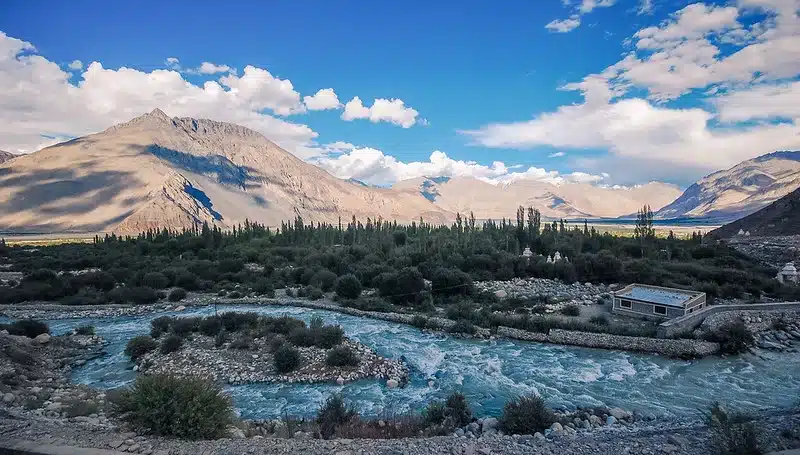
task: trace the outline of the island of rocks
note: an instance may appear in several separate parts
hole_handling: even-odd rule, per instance
[[[313,319],[308,327],[303,321],[287,317],[273,318],[250,313],[231,312],[209,317],[161,317],[152,321],[151,336],[136,337],[129,342],[127,351],[136,363],[135,369],[142,374],[166,374],[178,376],[193,376],[231,384],[266,382],[306,383],[335,382],[341,384],[367,378],[385,380],[388,387],[393,388],[407,382],[409,371],[403,362],[381,357],[366,345],[345,337],[340,326],[325,326],[321,319]]]

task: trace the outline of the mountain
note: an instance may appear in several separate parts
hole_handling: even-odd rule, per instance
[[[1,150],[0,151],[0,164],[1,164],[11,159],[16,157],[17,155]]]
[[[727,238],[737,235],[739,231],[748,232],[753,236],[800,235],[800,187],[792,192],[763,208],[745,217],[721,227],[709,233],[710,237]]]
[[[416,192],[370,187],[338,179],[319,168],[298,159],[255,131],[237,125],[204,119],[172,118],[159,109],[99,133],[79,138],[18,157],[0,165],[0,230],[20,232],[112,231],[122,233],[137,233],[149,228],[188,228],[204,221],[228,228],[247,219],[275,226],[300,214],[306,221],[347,222],[353,215],[360,219],[380,216],[388,220],[409,221],[421,218],[433,222],[445,222],[453,217]]]
[[[579,183],[566,183],[558,185],[545,182],[529,180],[519,180],[511,183],[494,185],[474,178],[464,177],[448,178],[444,177],[424,178],[400,181],[392,188],[404,190],[415,190],[446,211],[465,213],[474,212],[477,218],[515,218],[518,205],[537,208],[546,218],[613,218],[635,214],[638,209],[647,204],[656,209],[668,204],[681,194],[680,189],[673,185],[655,182],[629,188],[605,187]]]
[[[764,155],[741,163],[729,169],[710,174],[689,187],[679,198],[656,213],[656,217],[664,219],[675,218],[702,218],[724,222],[734,220],[754,212],[766,206],[800,187],[800,151],[781,151]]]

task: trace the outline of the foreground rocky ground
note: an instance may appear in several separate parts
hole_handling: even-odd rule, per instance
[[[260,437],[209,441],[184,441],[162,438],[150,438],[120,431],[97,431],[97,427],[84,423],[65,425],[57,421],[38,418],[18,418],[7,414],[0,418],[0,440],[24,440],[81,447],[114,449],[135,453],[167,455],[231,454],[408,455],[438,454],[447,455],[538,454],[644,454],[648,455],[669,454],[703,455],[712,453],[709,440],[710,434],[706,428],[693,423],[665,424],[643,427],[624,427],[610,428],[606,431],[598,431],[540,439],[529,436],[493,436],[471,439],[464,437],[444,437],[386,440],[351,440],[345,439],[323,440],[300,438],[289,439]],[[771,450],[798,447],[797,433],[800,418],[795,414],[763,417],[761,436],[772,441]]]

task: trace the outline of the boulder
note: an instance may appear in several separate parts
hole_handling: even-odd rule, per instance
[[[555,433],[562,432],[563,430],[563,426],[558,422],[556,422],[551,425],[550,430]]]
[[[494,292],[495,297],[502,299],[506,298],[508,294],[506,294],[508,293],[504,290],[501,289]]]
[[[389,389],[393,389],[399,386],[399,381],[393,378],[388,380],[386,384]]]
[[[617,420],[613,415],[609,415],[606,420],[606,425],[610,425],[608,426],[614,425],[617,421]]]
[[[15,400],[15,395],[12,393],[9,392],[4,394],[2,399],[4,403],[9,404],[13,403]]]
[[[493,417],[488,417],[483,420],[482,425],[482,432],[486,432],[491,429],[496,429],[498,425],[498,419],[497,419]]]
[[[35,342],[42,345],[49,343],[51,339],[50,335],[46,333],[43,333],[38,335],[34,338],[34,342]]]
[[[614,417],[618,420],[622,420],[628,418],[630,414],[626,411],[618,407],[614,407],[609,410],[609,414]]]
[[[228,429],[228,434],[234,439],[243,439],[246,437],[244,433],[240,428],[233,426],[229,426]]]
[[[337,385],[343,385],[345,382],[344,378],[341,376],[339,376],[336,380]]]

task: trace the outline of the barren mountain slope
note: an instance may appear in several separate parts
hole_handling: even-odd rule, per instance
[[[800,151],[786,151],[767,154],[741,163],[727,170],[716,172],[705,177],[689,187],[678,199],[658,212],[658,218],[680,218],[684,217],[705,218],[727,221],[738,219],[764,207],[800,187]]]
[[[358,218],[379,217],[408,221],[421,217],[434,222],[447,220],[451,216],[417,193],[367,187],[343,181],[312,165],[303,162],[252,130],[234,124],[187,118],[170,118],[159,109],[102,132],[53,146],[0,165],[0,229],[54,232],[61,231],[104,231],[135,233],[149,227],[187,227],[205,221],[227,227],[247,218],[274,226],[299,214],[306,220],[336,222],[340,216],[346,221],[354,215]]]
[[[777,236],[800,235],[800,187],[792,192],[763,208],[745,217],[723,226],[713,231],[709,235],[720,238],[727,238],[737,235],[739,231],[750,232],[751,236]]]
[[[514,218],[519,205],[538,208],[544,217],[552,218],[617,217],[631,214],[646,204],[657,209],[674,200],[681,192],[677,186],[655,182],[631,188],[613,188],[596,186],[588,184],[569,183],[558,185],[538,181],[522,180],[507,184],[493,185],[477,179],[465,177],[444,178],[443,177],[412,179],[396,183],[393,189],[416,190],[447,211],[465,213],[474,212],[476,217],[498,219],[503,217]]]
[[[11,159],[16,157],[17,155],[1,150],[0,151],[0,164],[1,164]]]

